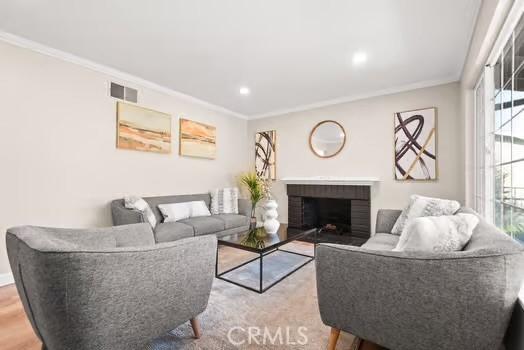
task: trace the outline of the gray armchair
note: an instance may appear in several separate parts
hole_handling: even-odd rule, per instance
[[[174,242],[155,244],[152,230],[148,224],[136,224],[107,228],[82,230],[60,229],[26,226],[9,229],[6,236],[8,255],[18,290],[25,310],[35,332],[43,344],[43,349],[56,350],[117,350],[144,349],[152,339],[165,333],[191,319],[197,337],[199,332],[196,316],[206,309],[213,279],[216,250],[216,236],[206,236],[184,239]]]
[[[470,241],[463,251],[443,254],[431,254],[391,252],[399,238],[389,233],[400,211],[379,211],[377,218],[377,233],[361,247],[321,244],[317,250],[317,285],[320,311],[323,322],[332,327],[329,349],[335,348],[339,332],[343,330],[391,349],[419,350],[430,349],[492,350],[500,347],[522,282],[524,270],[524,247],[482,219],[476,228]],[[469,208],[461,212],[472,212]]]

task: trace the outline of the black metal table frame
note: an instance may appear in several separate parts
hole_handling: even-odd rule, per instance
[[[316,254],[317,236],[318,231],[316,228],[314,232],[313,251],[313,255],[309,255],[278,248],[281,246],[292,242],[309,235],[313,232],[306,232],[303,234],[298,234],[296,238],[281,244],[276,245],[267,251],[257,251],[254,249],[250,249],[247,247],[240,247],[236,245],[224,244],[218,243],[224,245],[245,251],[248,251],[260,255],[228,270],[218,273],[219,255],[218,253],[219,247],[217,246],[216,260],[215,265],[215,277],[238,286],[261,294],[277,284],[315,259]],[[265,287],[263,285],[263,257],[278,251],[310,258],[308,260],[290,271],[280,278]],[[247,285],[234,281],[222,276],[228,273],[244,266],[256,260],[260,260],[259,265],[259,288],[257,289]]]

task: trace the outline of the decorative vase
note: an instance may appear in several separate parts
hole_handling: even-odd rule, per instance
[[[280,224],[276,219],[278,217],[278,213],[276,209],[278,208],[278,203],[274,200],[268,200],[264,205],[265,212],[264,215],[264,227],[267,233],[273,234],[277,232],[279,228]]]

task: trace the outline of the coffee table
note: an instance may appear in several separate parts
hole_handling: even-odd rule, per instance
[[[258,256],[222,272],[218,273],[219,255],[217,246],[217,251],[215,271],[215,276],[220,279],[261,294],[286,278],[307,264],[315,259],[315,254],[317,238],[317,228],[305,229],[290,228],[282,223],[277,233],[273,234],[268,234],[263,227],[236,234],[229,235],[218,238],[218,246],[222,245],[231,247],[245,251],[256,253]],[[276,252],[280,252],[286,254],[292,254],[308,258],[306,261],[286,272],[285,275],[272,282],[268,285],[263,286],[264,266],[264,258]],[[253,287],[233,280],[224,276],[225,275],[259,259],[259,274],[258,289]],[[304,254],[280,248],[282,246],[293,241],[304,238],[310,235],[314,236],[313,245],[314,243],[313,255]]]

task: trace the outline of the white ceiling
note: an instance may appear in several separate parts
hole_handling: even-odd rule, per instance
[[[103,64],[244,115],[254,117],[331,100],[341,100],[393,90],[407,85],[458,80],[463,66],[476,16],[481,0],[193,0],[156,0],[142,1],[120,0],[1,0],[0,5],[0,30]],[[352,63],[352,55],[358,51],[366,52],[369,60],[356,68]],[[238,91],[241,86],[250,87],[251,95],[242,97]]]

